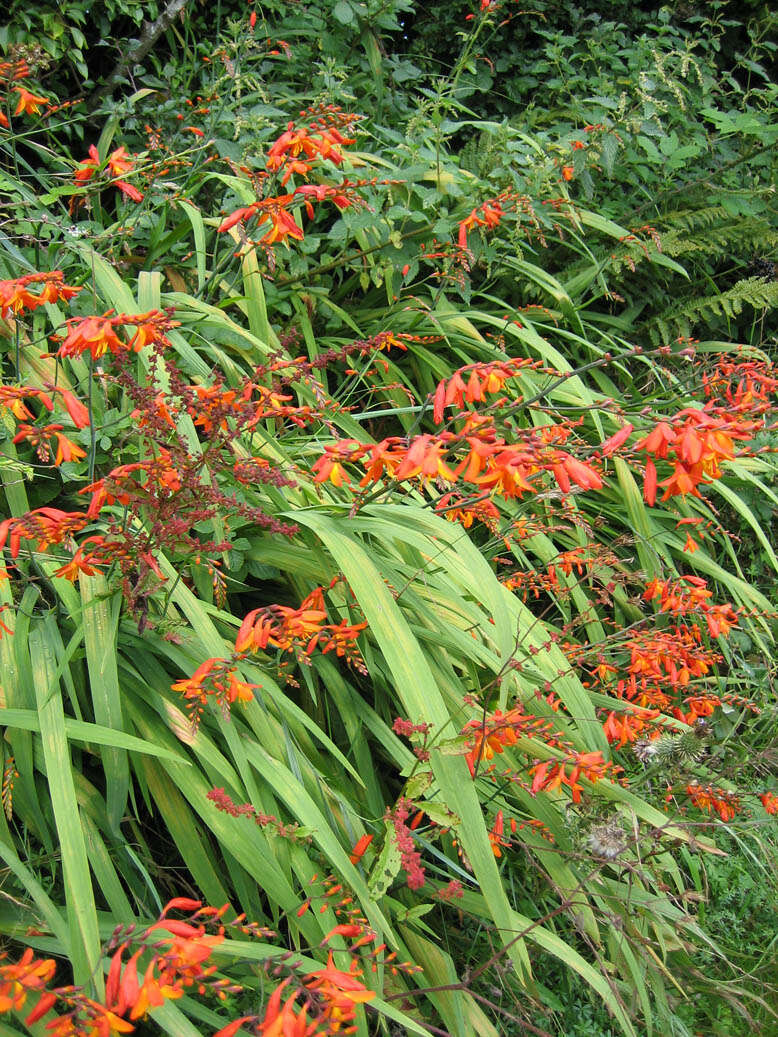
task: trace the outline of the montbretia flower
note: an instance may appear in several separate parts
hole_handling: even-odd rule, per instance
[[[50,441],[56,438],[56,456],[54,462],[56,467],[63,463],[82,460],[86,457],[86,452],[64,435],[63,426],[59,424],[52,424],[44,426],[32,426],[28,424],[22,424],[13,439],[13,443],[28,442],[34,447],[40,460],[47,463],[50,459]]]
[[[644,485],[644,498],[650,506],[654,505],[658,488],[664,488],[663,501],[675,496],[701,496],[698,487],[721,477],[721,463],[735,458],[735,442],[751,439],[759,427],[759,423],[738,417],[732,420],[715,410],[711,400],[704,410],[687,408],[677,413],[670,422],[660,421],[649,434],[636,445],[636,449],[646,451],[647,457]],[[655,459],[667,460],[673,464],[673,471],[664,481],[658,481]]]
[[[499,224],[504,214],[500,201],[496,199],[491,199],[474,208],[471,213],[459,224],[458,243],[461,248],[467,248],[467,232],[479,225],[493,230]]]
[[[581,776],[594,783],[608,775],[609,770],[613,770],[613,764],[604,760],[601,751],[584,753],[575,753],[563,760],[547,761],[535,765],[529,770],[532,777],[531,793],[535,795],[540,791],[554,791],[564,786],[569,787],[574,804],[580,802],[582,787],[579,781]]]
[[[42,991],[45,986],[53,977],[56,970],[56,962],[52,959],[34,959],[32,948],[26,948],[18,962],[14,964],[0,962],[0,1015],[10,1011],[21,1011],[30,991]]]
[[[171,685],[172,690],[182,694],[187,700],[191,700],[203,706],[211,695],[225,709],[236,702],[249,702],[253,700],[254,690],[259,686],[242,681],[238,677],[233,663],[222,658],[210,658],[200,665],[190,678],[183,679]]]
[[[125,147],[121,146],[113,151],[106,160],[104,165],[111,178],[110,184],[118,188],[123,195],[136,202],[142,201],[144,195],[138,189],[123,179],[125,174],[133,172],[135,168],[135,160],[127,152]],[[76,185],[86,184],[94,178],[103,165],[100,160],[98,151],[95,145],[90,145],[87,158],[82,160],[75,169],[73,176]]]
[[[10,314],[19,316],[26,311],[30,311],[46,303],[67,302],[83,289],[65,285],[62,271],[56,270],[51,272],[29,274],[17,279],[0,281],[0,318],[6,319]],[[40,290],[34,293],[29,290],[32,285],[40,286]]]
[[[50,546],[62,543],[84,528],[91,519],[87,514],[80,512],[65,512],[55,508],[43,507],[16,517],[11,517],[0,522],[0,550],[9,542],[12,559],[18,557],[22,540],[35,542],[40,552]]]
[[[369,448],[353,440],[342,440],[334,444],[325,446],[325,454],[314,463],[311,470],[315,473],[313,482],[320,483],[328,481],[337,487],[350,482],[350,478],[343,465],[348,462],[352,462],[363,456]]]
[[[123,314],[111,316],[111,311],[101,316],[69,318],[66,322],[68,331],[57,352],[59,357],[80,356],[88,352],[96,361],[109,352],[117,356],[130,350],[137,352],[152,343],[167,346],[171,345],[165,332],[177,324],[164,313],[155,310],[139,315]],[[116,335],[116,329],[123,326],[133,326],[137,329],[129,342],[125,342]]]
[[[49,412],[53,410],[53,402],[50,396],[37,388],[29,386],[0,386],[0,407],[7,408],[17,421],[34,420],[34,416],[29,410],[25,401],[37,399]]]
[[[261,239],[259,243],[270,246],[279,242],[285,244],[288,237],[300,240],[304,239],[304,234],[287,207],[294,197],[293,193],[280,196],[253,203],[246,207],[237,210],[223,220],[218,229],[219,234],[255,216],[259,225],[269,221],[271,226]]]
[[[715,788],[709,785],[703,787],[696,783],[691,783],[686,788],[687,793],[696,807],[709,813],[715,812],[723,822],[731,821],[740,809],[740,803],[739,798],[735,793]]]
[[[49,103],[49,98],[36,95],[32,93],[25,88],[20,86],[16,86],[12,89],[19,94],[17,105],[14,114],[17,116],[23,113],[31,115],[34,114],[40,114],[41,105]]]

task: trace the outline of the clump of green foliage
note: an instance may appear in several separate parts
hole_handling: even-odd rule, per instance
[[[408,0],[309,4],[145,5],[126,4],[13,7],[3,33],[0,266],[2,580],[0,584],[0,721],[5,726],[0,854],[9,872],[0,930],[39,965],[0,964],[6,1031],[84,1035],[154,1023],[169,1034],[277,1032],[283,1018],[301,1032],[420,1033],[768,1033],[778,1013],[772,937],[778,784],[772,663],[778,558],[773,548],[777,273],[774,14],[755,3],[746,22],[719,5],[652,10],[609,3],[447,5],[429,19]]]

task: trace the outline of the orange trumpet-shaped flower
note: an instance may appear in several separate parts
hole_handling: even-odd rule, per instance
[[[68,321],[68,333],[59,348],[58,353],[62,357],[79,356],[86,352],[90,353],[95,360],[109,352],[117,354],[126,350],[126,345],[116,336],[113,320],[109,316],[96,317],[73,318]]]
[[[105,164],[107,172],[110,176],[112,185],[119,189],[123,195],[136,202],[140,202],[143,198],[143,193],[123,179],[124,174],[134,171],[135,161],[127,152],[125,147],[121,146],[113,151],[108,157]],[[76,184],[84,184],[93,179],[101,167],[98,150],[95,145],[90,145],[87,158],[82,160],[76,168],[73,175]]]
[[[124,174],[133,170],[135,164],[126,151],[126,147],[122,146],[113,151],[107,160],[107,166],[112,176],[116,178],[124,175]]]
[[[413,439],[396,471],[396,478],[402,480],[419,476],[422,482],[434,478],[452,482],[456,481],[456,474],[446,462],[445,457],[449,449],[450,437],[445,434],[438,436],[423,434]]]
[[[343,440],[337,443],[325,446],[325,454],[314,463],[311,470],[315,473],[314,482],[319,483],[328,481],[337,487],[350,482],[350,478],[343,466],[344,463],[356,461],[366,453],[369,448],[353,440]]]
[[[22,424],[13,439],[13,443],[28,442],[34,446],[40,459],[46,463],[50,458],[49,442],[52,438],[56,439],[57,446],[54,464],[58,466],[65,462],[77,461],[86,457],[86,452],[80,447],[63,434],[63,425],[55,424],[39,427]]]
[[[502,857],[502,847],[510,847],[510,840],[504,839],[504,822],[503,811],[499,810],[496,815],[494,823],[488,834],[493,853],[496,858]]]
[[[0,315],[4,320],[10,314],[18,316],[26,310],[32,310],[46,303],[55,303],[59,301],[68,301],[83,289],[64,285],[62,271],[56,270],[51,272],[29,274],[17,279],[0,281]],[[28,290],[30,285],[41,285],[40,294],[34,294]]]
[[[260,240],[262,244],[272,245],[278,242],[285,243],[288,236],[302,241],[304,234],[286,207],[293,199],[295,194],[287,194],[276,197],[267,199],[237,210],[225,219],[218,228],[219,233],[225,232],[237,224],[257,215],[257,223],[260,225],[267,221],[271,222],[271,227]]]
[[[475,208],[471,212],[459,225],[458,243],[461,248],[467,248],[467,233],[475,227],[480,226],[492,229],[498,225],[504,213],[499,199],[492,199]]]
[[[0,964],[0,1015],[12,1010],[19,1011],[24,1006],[29,991],[41,991],[53,977],[56,969],[56,963],[51,959],[34,959],[32,948],[27,947],[18,962],[14,964]]]
[[[349,972],[344,972],[335,968],[333,955],[330,951],[326,967],[305,976],[303,982],[307,989],[316,994],[323,1005],[318,1021],[329,1023],[332,1032],[336,1032],[343,1026],[348,1026],[354,1021],[357,1005],[368,1002],[376,996],[375,992],[367,989],[358,978],[361,974],[356,961],[352,961]]]
[[[349,858],[350,862],[355,865],[361,860],[373,840],[374,836],[370,834],[366,834],[361,837],[354,846]]]
[[[171,685],[171,689],[181,694],[195,706],[203,706],[211,695],[224,710],[236,702],[249,702],[253,700],[253,692],[258,686],[239,679],[233,664],[227,660],[219,658],[210,658],[200,665],[191,677],[178,681]]]
[[[40,113],[40,105],[48,103],[49,99],[46,97],[35,95],[23,87],[19,86],[13,88],[19,95],[17,106],[14,113],[17,116],[23,112],[31,115]]]
[[[579,777],[583,776],[593,783],[606,776],[609,769],[613,768],[612,764],[604,760],[600,751],[585,753],[577,753],[561,761],[546,761],[532,767],[529,772],[533,777],[531,791],[534,796],[540,791],[552,791],[566,786],[570,789],[573,803],[580,802],[582,787],[579,782]]]
[[[77,184],[85,183],[92,179],[100,166],[99,154],[96,145],[90,145],[88,151],[88,157],[80,161],[73,174],[73,178]]]
[[[709,813],[714,812],[725,822],[731,820],[740,809],[740,802],[738,796],[731,792],[715,788],[709,785],[704,787],[696,783],[692,783],[687,786],[686,790],[693,804],[700,809]]]
[[[89,521],[89,516],[80,512],[65,512],[58,509],[43,507],[27,513],[19,517],[12,517],[0,522],[0,550],[9,542],[12,559],[18,557],[22,540],[37,541],[37,549],[41,551],[52,545],[61,543],[83,528]]]

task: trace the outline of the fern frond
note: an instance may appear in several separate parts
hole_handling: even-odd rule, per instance
[[[722,293],[700,298],[689,299],[674,311],[666,313],[647,324],[645,328],[652,341],[658,344],[666,342],[680,334],[688,336],[697,323],[712,316],[724,317],[732,319],[742,312],[744,304],[755,310],[768,311],[778,307],[778,281],[766,281],[758,276],[737,281],[733,287]]]

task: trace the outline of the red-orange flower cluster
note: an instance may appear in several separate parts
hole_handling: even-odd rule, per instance
[[[210,658],[200,665],[190,678],[183,679],[171,685],[172,690],[183,695],[189,708],[193,725],[197,725],[203,708],[212,697],[220,707],[224,714],[228,715],[230,706],[236,702],[250,702],[253,698],[253,691],[258,685],[242,681],[238,678],[234,662],[221,658]]]
[[[23,442],[29,443],[35,448],[38,458],[46,464],[51,458],[50,444],[52,439],[56,439],[56,453],[54,465],[58,466],[63,463],[80,460],[86,457],[86,451],[70,440],[63,432],[64,427],[60,424],[51,424],[43,426],[32,426],[23,422],[12,441],[16,444]]]
[[[636,449],[646,451],[647,457],[644,484],[644,498],[651,507],[655,504],[658,487],[665,487],[662,500],[689,494],[700,497],[698,486],[721,477],[721,464],[735,457],[735,442],[750,440],[760,423],[737,418],[730,420],[720,415],[714,415],[707,405],[705,410],[688,408],[678,412],[670,422],[664,421],[658,423],[650,434],[636,445]],[[671,475],[659,483],[655,459],[671,461],[674,465]]]
[[[96,360],[108,353],[120,355],[130,350],[138,351],[151,344],[168,347],[170,343],[165,333],[178,324],[165,313],[155,310],[140,314],[118,314],[111,317],[111,311],[101,316],[69,318],[66,322],[68,331],[58,350],[58,357],[80,356],[88,352]],[[135,327],[136,331],[127,343],[116,335],[116,329],[123,326]]]
[[[321,110],[317,118],[305,126],[298,126],[293,122],[289,122],[286,129],[270,148],[268,154],[267,169],[272,172],[283,170],[282,185],[286,184],[289,178],[295,173],[306,176],[315,160],[327,160],[341,166],[344,157],[342,148],[355,143],[354,139],[346,137],[339,130],[351,128],[360,117],[354,114],[346,113],[331,105]]]
[[[84,528],[91,518],[83,512],[65,512],[55,508],[43,507],[16,517],[11,517],[0,522],[0,550],[9,542],[11,555],[14,559],[18,557],[22,539],[35,544],[38,551],[42,551],[53,545],[62,543]]]
[[[533,796],[540,791],[553,791],[565,786],[569,788],[574,803],[580,803],[582,787],[579,780],[582,776],[593,784],[617,770],[612,762],[604,761],[601,750],[587,753],[574,752],[564,760],[546,761],[535,765],[529,770],[533,778],[531,789]]]
[[[47,303],[67,302],[83,289],[66,285],[62,271],[56,270],[45,273],[33,273],[17,279],[0,281],[0,318],[6,319],[10,314],[19,316],[26,311],[31,311],[40,306]],[[32,285],[41,285],[41,291],[34,293],[28,289]]]
[[[707,581],[701,577],[685,576],[673,582],[654,579],[648,584],[643,597],[645,601],[659,600],[661,611],[677,616],[684,616],[690,613],[699,613],[704,615],[710,635],[714,637],[726,637],[739,620],[738,611],[729,603],[714,605],[710,603],[712,593],[707,587]]]
[[[88,150],[88,157],[80,162],[74,173],[74,180],[78,186],[90,182],[102,167],[110,174],[110,183],[118,189],[126,197],[135,202],[141,202],[144,196],[138,189],[122,178],[135,170],[135,161],[127,152],[124,146],[116,149],[111,153],[105,163],[101,163],[96,146],[91,145]]]
[[[517,706],[505,713],[499,709],[484,719],[471,719],[463,728],[462,733],[465,737],[466,750],[465,757],[470,773],[474,777],[481,761],[491,761],[495,755],[503,754],[504,748],[517,744],[519,737],[541,737],[546,744],[557,744],[552,723],[548,720],[524,712],[522,706]]]
[[[740,799],[735,793],[715,788],[711,785],[703,786],[696,783],[691,783],[685,788],[694,806],[709,813],[715,812],[723,822],[730,821],[740,811]]]
[[[778,393],[778,379],[775,375],[773,366],[767,361],[722,359],[718,361],[713,372],[703,376],[703,384],[706,397],[712,400],[723,400],[731,411],[739,414],[756,416],[765,413],[773,406],[772,395]]]
[[[604,482],[592,462],[579,460],[560,446],[568,441],[573,431],[570,426],[550,425],[520,431],[518,441],[511,444],[497,434],[491,417],[472,414],[460,433],[446,432],[416,435],[409,442],[392,436],[372,446],[345,439],[324,449],[326,454],[315,463],[316,481],[328,480],[338,486],[349,479],[342,465],[364,458],[366,472],[359,485],[363,487],[382,478],[385,473],[398,480],[417,479],[423,484],[431,480],[450,484],[461,478],[479,489],[509,499],[540,490],[536,478],[542,472],[551,472],[564,495],[570,493],[573,485],[586,489],[600,489]],[[467,453],[453,453],[467,447]]]
[[[30,992],[42,992],[46,985],[53,977],[56,970],[56,962],[52,959],[34,959],[32,948],[27,948],[16,964],[0,963],[0,1015],[12,1010],[22,1011]],[[35,1022],[34,1018],[28,1017],[28,1023]],[[36,1016],[37,1008],[31,1015]]]
[[[364,663],[356,643],[357,636],[368,626],[365,622],[351,625],[345,620],[338,624],[327,623],[327,612],[323,596],[323,588],[318,587],[295,609],[287,606],[271,605],[252,610],[244,619],[236,638],[236,652],[240,653],[261,651],[269,647],[276,648],[283,652],[294,652],[302,662],[318,647],[325,653],[333,651],[360,671],[365,672]]]
[[[460,248],[467,248],[467,233],[477,226],[481,226],[492,229],[499,225],[504,213],[500,200],[496,198],[485,202],[475,208],[471,212],[459,225],[458,244]]]

